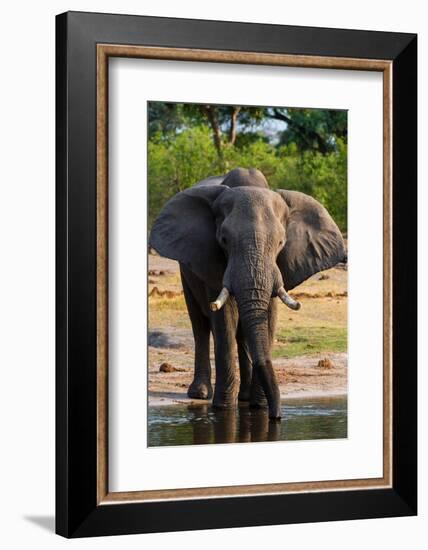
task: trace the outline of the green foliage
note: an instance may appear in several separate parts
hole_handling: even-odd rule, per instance
[[[286,121],[288,125],[286,131],[282,132],[280,140],[281,144],[286,144],[295,143],[301,151],[317,151],[325,154],[326,153],[336,150],[336,139],[338,138],[345,142],[347,138],[347,112],[342,110],[310,109],[277,109],[272,109],[272,116],[280,120]]]
[[[166,201],[178,192],[187,188],[210,175],[222,172],[220,168],[218,159],[208,128],[204,127],[194,127],[177,134],[174,140],[163,140],[161,134],[156,134],[148,144],[148,170],[149,192],[149,225],[151,225]]]
[[[148,177],[149,191],[149,222],[150,226],[167,200],[180,191],[211,175],[220,175],[235,167],[256,167],[264,173],[271,188],[293,189],[307,193],[321,202],[328,210],[342,231],[347,231],[347,167],[346,112],[310,109],[280,109],[241,107],[232,123],[233,106],[202,106],[152,102],[149,107]],[[287,125],[280,117],[285,116],[290,121]],[[235,134],[230,130],[235,123]],[[211,110],[208,116],[206,107]]]
[[[273,358],[282,357],[291,358],[305,355],[316,354],[323,352],[345,352],[347,349],[347,331],[346,327],[334,327],[314,326],[296,327],[288,326],[287,328],[280,330],[277,336],[278,344],[274,347],[273,354]]]
[[[327,209],[343,232],[347,230],[347,146],[339,138],[337,141],[337,151],[327,155],[305,153],[308,158],[303,161],[302,173],[305,180],[309,183],[306,192],[321,202]]]

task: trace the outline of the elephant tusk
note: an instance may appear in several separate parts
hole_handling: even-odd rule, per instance
[[[301,306],[300,302],[294,300],[287,292],[284,288],[285,287],[280,287],[277,292],[278,297],[280,298],[282,302],[290,308],[294,310],[299,310]]]
[[[215,301],[210,303],[210,309],[213,311],[219,311],[224,305],[225,304],[229,297],[229,292],[227,288],[223,286],[223,288]]]

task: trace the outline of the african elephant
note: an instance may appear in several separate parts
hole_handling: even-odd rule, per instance
[[[153,225],[149,243],[160,255],[179,261],[183,289],[195,341],[195,364],[194,379],[188,390],[188,395],[194,398],[211,399],[212,393],[209,348],[210,332],[214,339],[216,380],[212,406],[219,408],[228,408],[236,405],[235,340],[237,344],[240,373],[240,385],[238,399],[249,401],[252,407],[269,407],[269,418],[280,419],[280,395],[271,359],[277,313],[277,297],[293,310],[301,307],[287,292],[317,272],[332,267],[346,258],[344,242],[339,229],[325,208],[310,196],[296,191],[270,190],[263,174],[259,170],[237,168],[224,176],[208,178],[177,194],[166,203]]]

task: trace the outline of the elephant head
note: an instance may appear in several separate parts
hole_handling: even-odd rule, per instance
[[[272,298],[278,296],[288,306],[298,310],[299,305],[286,293],[316,272],[332,267],[346,257],[344,242],[337,226],[323,206],[311,197],[296,191],[270,190],[263,175],[257,170],[235,169],[224,177],[210,178],[174,196],[164,207],[153,226],[149,244],[162,255],[179,261],[197,275],[218,298],[211,303],[211,310],[219,310],[231,295],[237,303],[241,325],[250,347],[251,360],[267,397],[271,416],[279,416],[279,393],[271,364],[268,308]]]

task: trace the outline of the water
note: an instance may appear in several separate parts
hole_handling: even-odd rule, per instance
[[[240,404],[236,410],[214,411],[209,404],[197,405],[173,405],[154,407],[149,407],[148,446],[198,445],[202,444],[258,442],[293,440],[336,439],[347,437],[347,397],[331,397],[327,398],[299,399],[283,400],[282,405],[282,422],[270,422],[266,410],[252,410],[245,404]]]

